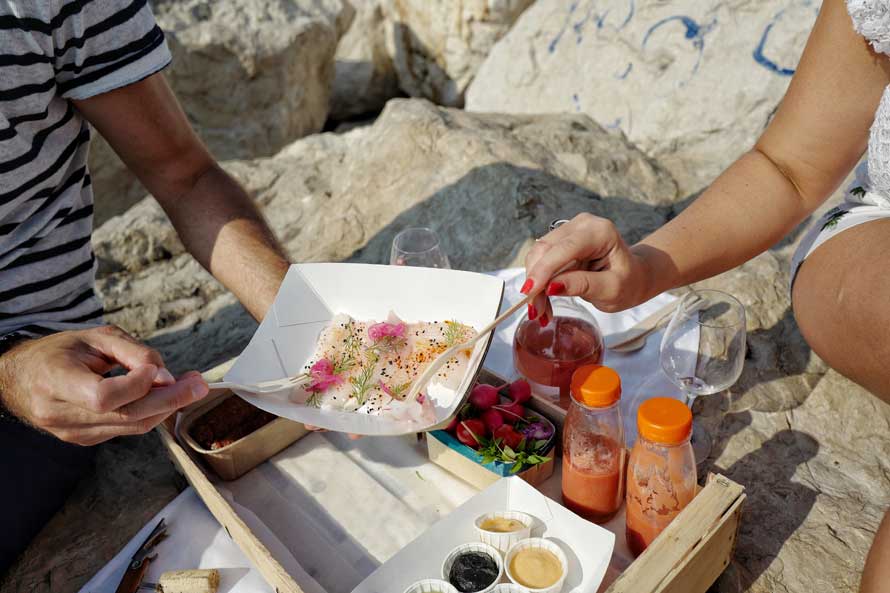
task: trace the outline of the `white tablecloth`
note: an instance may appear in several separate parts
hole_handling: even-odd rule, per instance
[[[413,436],[368,438],[354,442],[337,433],[311,434],[238,480],[224,485],[228,498],[248,524],[307,593],[347,593],[376,568],[423,531],[476,493],[476,489],[428,461],[424,445]],[[175,499],[138,533],[128,545],[81,589],[85,593],[113,593],[133,553],[162,516],[168,521],[170,536],[157,549],[159,555],[145,578],[155,582],[162,571],[191,568],[221,568],[221,593],[251,593],[272,590],[216,522],[191,487]],[[631,404],[639,394],[677,395],[678,390],[664,378],[657,360],[661,334],[651,337],[643,350],[628,356],[607,352],[605,363],[618,371],[623,380],[626,426],[633,427]],[[606,314],[591,308],[605,335],[628,328],[674,298],[664,294],[626,313]],[[516,376],[512,364],[512,340],[519,315],[511,323],[497,330],[485,366],[507,377]],[[508,281],[504,308],[519,298],[513,279],[523,270],[503,270],[496,274]],[[623,534],[618,533],[615,552],[619,565],[626,560]],[[559,500],[559,481],[556,475],[542,490]],[[620,529],[620,516],[607,528]]]

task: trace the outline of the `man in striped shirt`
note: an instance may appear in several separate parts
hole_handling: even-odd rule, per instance
[[[148,432],[174,411],[207,395],[207,386],[198,373],[187,373],[176,381],[165,368],[161,356],[115,327],[102,326],[102,307],[93,289],[96,263],[90,245],[93,204],[87,160],[91,124],[105,138],[161,204],[191,254],[233,292],[256,319],[265,316],[289,263],[248,195],[216,163],[194,133],[160,72],[172,59],[146,0],[0,0],[0,413],[0,509],[0,575],[62,502],[90,460],[87,447],[115,436]],[[103,377],[114,367],[124,367],[126,375]]]

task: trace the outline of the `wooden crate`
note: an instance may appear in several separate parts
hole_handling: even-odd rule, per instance
[[[607,588],[606,593],[705,593],[728,564],[732,556],[741,518],[741,509],[745,496],[743,487],[720,475],[712,477],[690,504],[646,550]],[[200,496],[214,516],[263,576],[276,593],[304,593],[265,545],[255,535],[221,494],[196,455],[181,445],[174,436],[172,423],[166,423],[158,427],[160,437],[172,461]],[[227,363],[203,374],[208,381],[219,381],[231,364]],[[538,409],[555,423],[561,424],[560,418]]]

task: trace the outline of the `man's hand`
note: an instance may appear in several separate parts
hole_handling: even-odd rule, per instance
[[[204,397],[209,388],[199,373],[188,373],[176,381],[164,367],[162,358],[156,351],[140,343],[117,327],[107,326],[88,330],[64,332],[22,343],[0,357],[0,398],[7,409],[19,418],[68,442],[84,445],[93,445],[120,435],[142,434],[151,430],[175,411]],[[104,374],[120,365],[129,371],[126,375],[103,378]]]

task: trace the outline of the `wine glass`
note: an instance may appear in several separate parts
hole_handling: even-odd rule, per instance
[[[660,361],[662,369],[671,382],[682,389],[690,409],[696,397],[719,393],[733,385],[741,374],[745,358],[746,342],[746,322],[744,306],[735,298],[725,292],[714,290],[700,290],[689,293],[682,298],[663,336],[660,351]],[[693,423],[692,445],[697,462],[701,463],[711,454],[711,439],[698,422]]]
[[[390,265],[396,265],[450,269],[449,259],[441,248],[438,235],[428,227],[406,228],[398,233],[393,240],[390,259]]]

